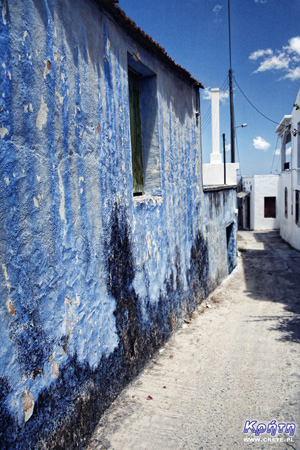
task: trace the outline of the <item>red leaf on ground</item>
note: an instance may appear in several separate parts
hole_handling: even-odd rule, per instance
[[[173,359],[173,355],[170,355],[169,358],[172,359]]]
[[[167,387],[168,386],[163,386],[163,389],[166,389]]]
[[[148,395],[146,399],[147,400],[152,400],[153,399],[152,396]]]

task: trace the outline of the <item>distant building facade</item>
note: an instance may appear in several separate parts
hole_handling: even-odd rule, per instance
[[[276,129],[276,131],[281,141],[280,155],[281,161],[280,186],[280,231],[281,237],[297,249],[300,250],[300,134],[300,108],[294,107],[291,115],[285,115]],[[299,89],[295,104],[300,106],[300,91]]]
[[[300,89],[291,115],[285,115],[275,130],[280,139],[280,164],[281,170],[279,175],[260,175],[246,176],[242,177],[238,194],[239,214],[239,228],[256,230],[263,229],[279,229],[281,237],[295,248],[300,250],[300,106]]]
[[[280,217],[279,190],[279,175],[267,174],[265,175],[261,175],[243,176],[240,182],[240,192],[238,192],[239,224],[239,228],[243,229],[258,230],[272,230],[279,229]]]

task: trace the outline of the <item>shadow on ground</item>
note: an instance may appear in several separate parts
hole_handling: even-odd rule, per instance
[[[276,326],[269,326],[270,330],[275,329],[282,332],[281,340],[300,343],[300,252],[294,249],[281,239],[277,232],[244,232],[239,234],[239,249],[243,262],[244,274],[246,282],[246,293],[252,298],[258,301],[281,302],[284,306],[287,315],[281,316],[274,316],[270,307],[270,316],[253,316],[253,321],[277,322]],[[245,233],[252,233],[252,239],[248,240],[249,234],[245,240]]]

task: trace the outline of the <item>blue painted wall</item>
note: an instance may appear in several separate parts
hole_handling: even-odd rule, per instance
[[[221,187],[214,189],[205,188],[205,193],[204,202],[205,206],[206,228],[209,242],[208,249],[209,272],[208,283],[208,290],[211,291],[232,271],[237,264],[237,202],[236,189],[223,189]]]
[[[223,266],[226,247],[225,223],[235,219],[232,203],[236,191],[227,191],[215,222],[212,204],[215,194],[209,195],[202,192],[200,130],[196,123],[197,92],[192,86],[153,57],[110,20],[93,1],[85,0],[0,0],[0,209],[1,239],[0,372],[1,420],[0,441],[3,448],[30,449],[47,444],[48,448],[64,448],[83,447],[99,416],[120,390],[140,370],[144,363],[187,315],[227,273]],[[157,76],[157,157],[149,164],[148,171],[160,179],[161,195],[133,198],[127,74],[128,53],[136,55]],[[220,237],[210,249],[210,233],[221,228]]]

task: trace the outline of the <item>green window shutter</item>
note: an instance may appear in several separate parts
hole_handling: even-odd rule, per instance
[[[136,73],[129,69],[128,73],[129,79],[129,95],[130,117],[130,129],[131,139],[132,159],[133,181],[133,194],[143,194],[143,172],[142,149],[142,134],[141,127],[140,104],[139,77]]]

